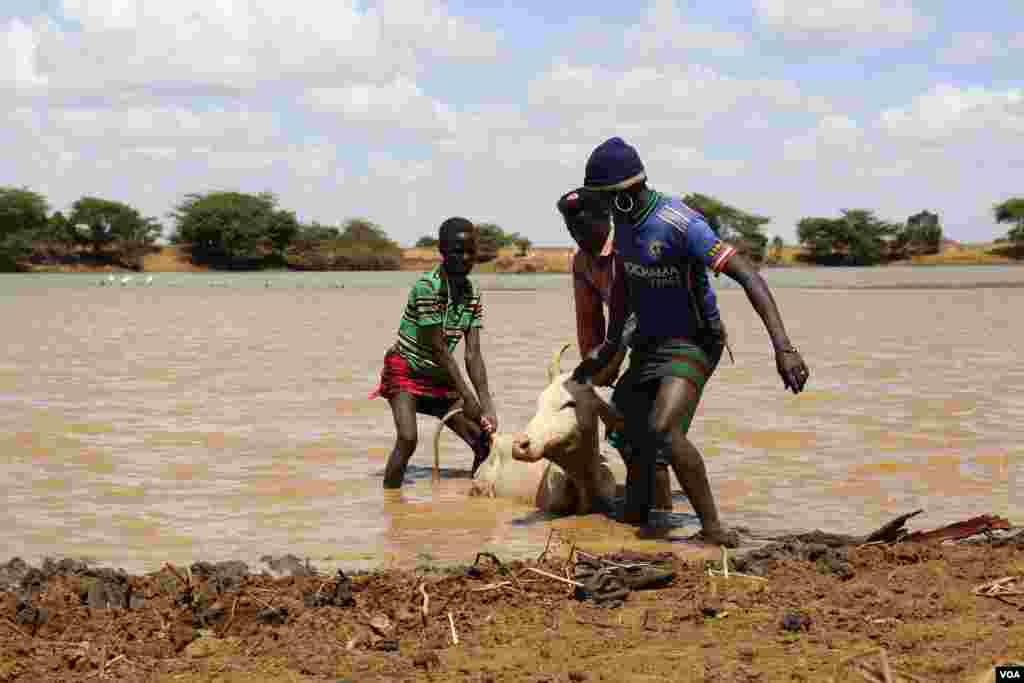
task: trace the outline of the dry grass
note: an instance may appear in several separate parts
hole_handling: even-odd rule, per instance
[[[207,272],[208,268],[196,266],[190,262],[188,252],[178,245],[163,246],[158,252],[146,255],[143,260],[143,271],[150,272]]]
[[[1005,245],[992,242],[983,243],[964,243],[946,246],[937,254],[915,256],[905,260],[895,261],[891,265],[1005,265],[1021,263],[1021,258]],[[801,246],[785,246],[782,250],[780,263],[770,265],[777,267],[797,267],[814,265],[800,260],[805,251]],[[769,256],[772,251],[769,246]]]

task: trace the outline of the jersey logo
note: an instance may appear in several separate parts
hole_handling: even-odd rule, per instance
[[[691,211],[684,212],[671,205],[665,205],[659,209],[656,215],[659,219],[685,234],[690,224],[699,217]]]
[[[663,253],[667,245],[663,242],[658,240],[653,240],[648,243],[648,252],[651,257],[656,260],[660,260]]]

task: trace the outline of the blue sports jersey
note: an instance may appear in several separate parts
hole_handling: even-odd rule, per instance
[[[719,318],[716,296],[708,278],[707,268],[718,274],[735,252],[734,248],[721,241],[704,220],[701,214],[688,207],[679,199],[652,192],[651,200],[635,225],[616,226],[614,237],[616,253],[622,258],[629,306],[637,315],[637,335],[642,338],[684,337],[691,340],[696,338],[698,331]]]

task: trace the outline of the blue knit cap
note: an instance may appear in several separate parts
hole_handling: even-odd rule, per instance
[[[624,189],[646,178],[645,169],[636,150],[617,136],[605,141],[592,152],[586,164],[584,187],[588,189],[601,190],[619,190]]]

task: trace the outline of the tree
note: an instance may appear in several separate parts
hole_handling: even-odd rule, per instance
[[[439,240],[435,237],[431,236],[421,236],[417,241],[414,246],[418,248],[435,248],[439,245]]]
[[[1012,242],[1018,244],[1024,244],[1024,198],[1011,198],[997,205],[993,209],[997,223],[1006,223],[1014,225],[1009,231],[1007,235],[1007,239]]]
[[[255,195],[235,192],[212,192],[204,194],[189,194],[170,215],[174,218],[176,226],[172,241],[191,244],[193,259],[230,267],[243,267],[259,262],[275,261],[283,264],[285,249],[298,233],[299,225],[293,212],[278,209],[276,195],[266,192]]]
[[[781,236],[776,235],[771,242],[771,252],[768,258],[768,262],[772,264],[778,264],[782,262],[782,255],[785,244]]]
[[[811,260],[819,264],[844,265],[872,265],[880,263],[886,255],[888,243],[896,236],[900,229],[897,225],[878,219],[871,210],[843,210],[841,218],[835,219],[814,217],[804,218],[799,221],[797,231],[800,242],[808,249]]]
[[[684,203],[700,212],[714,232],[723,240],[734,244],[743,255],[754,263],[762,263],[765,258],[768,239],[763,232],[763,226],[770,222],[770,218],[749,213],[720,201],[716,198],[693,192],[683,198]]]
[[[380,226],[366,219],[358,218],[354,218],[347,221],[341,232],[340,239],[354,242],[367,243],[372,244],[377,243],[391,245],[395,245]]]
[[[151,244],[160,235],[161,227],[154,218],[144,217],[135,209],[121,202],[92,197],[83,197],[72,204],[72,213],[67,222],[76,228],[78,239],[91,246],[94,252],[98,253],[106,246],[116,241],[138,244]]]
[[[45,228],[47,223],[48,203],[43,196],[26,188],[0,187],[0,241],[17,233],[33,234]]]
[[[341,231],[336,227],[323,225],[314,221],[312,224],[300,226],[295,239],[312,242],[340,239]]]
[[[532,243],[528,238],[523,237],[519,237],[514,243],[517,249],[517,256],[524,257],[527,255]]]
[[[49,217],[45,233],[48,240],[64,244],[73,244],[76,240],[77,236],[73,224],[64,216],[62,212],[58,211]]]
[[[499,225],[492,223],[481,223],[476,225],[478,232],[478,250],[477,263],[484,263],[496,258],[499,249],[506,248],[514,245],[518,247],[522,256],[532,243],[529,239],[516,232],[507,234]],[[521,244],[526,244],[525,249]]]
[[[919,254],[934,254],[940,252],[943,236],[938,215],[927,211],[923,211],[908,218],[905,227],[898,233],[895,246],[899,256]]]
[[[478,234],[478,242],[477,263],[485,263],[495,259],[499,250],[503,245],[505,238],[505,234],[503,230],[495,224],[489,223],[477,224]]]
[[[29,253],[31,243],[47,228],[48,203],[43,196],[26,188],[0,187],[0,270],[12,270],[17,267],[17,263]]]

